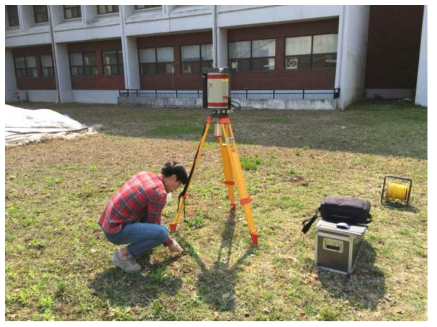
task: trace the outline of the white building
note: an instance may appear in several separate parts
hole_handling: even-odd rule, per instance
[[[120,6],[7,6],[5,47],[6,61],[6,101],[20,100],[102,103],[118,103],[121,90],[140,90],[141,94],[172,98],[176,91],[198,95],[201,88],[201,67],[230,67],[232,71],[231,87],[236,100],[241,99],[244,105],[266,108],[343,108],[366,94],[366,89],[371,88],[371,95],[378,95],[379,86],[366,88],[369,65],[367,57],[371,16],[375,6]],[[398,94],[413,93],[416,87],[405,82],[408,92],[400,93],[384,84],[382,93],[389,97]],[[426,74],[426,36],[423,42],[418,86],[422,83],[421,75]],[[410,6],[421,8],[412,23],[422,19],[423,6]],[[425,98],[420,92],[420,104],[426,105],[426,88],[421,87],[425,92]],[[417,78],[417,67],[414,84]]]

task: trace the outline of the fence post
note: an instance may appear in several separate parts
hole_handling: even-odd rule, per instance
[[[273,90],[273,99],[275,99],[275,90]]]
[[[155,98],[157,98],[157,89],[155,89]]]
[[[248,99],[248,89],[246,87],[246,99]]]
[[[178,90],[176,88],[176,98],[178,98]]]
[[[138,97],[138,89],[136,89],[136,97]]]
[[[302,92],[303,98],[301,99],[305,99],[305,89],[303,89],[303,94]]]

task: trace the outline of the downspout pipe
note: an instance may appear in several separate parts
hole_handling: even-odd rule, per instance
[[[213,24],[212,34],[213,38],[213,66],[214,68],[218,68],[219,64],[218,66],[217,49],[217,24],[217,6],[215,5],[212,6]]]
[[[58,75],[58,71],[57,58],[54,37],[54,32],[50,5],[47,5],[48,9],[48,13],[50,30],[52,53],[54,68],[55,81],[56,85],[57,95],[57,99],[56,103],[60,103],[61,101],[60,89],[59,84]]]

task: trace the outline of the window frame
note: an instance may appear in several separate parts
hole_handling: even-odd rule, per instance
[[[211,43],[201,43],[199,44],[185,44],[180,46],[180,57],[181,73],[184,74],[201,74],[203,66],[202,63],[207,62],[211,62],[211,68],[213,65],[213,59],[209,60],[202,60],[202,45],[209,45],[213,46],[213,44]],[[198,46],[199,48],[199,52],[200,56],[198,60],[186,60],[184,61],[182,57],[182,47],[186,47],[187,46]],[[184,72],[183,62],[184,63],[198,63],[200,68],[200,72]]]
[[[134,5],[134,10],[144,10],[153,9],[160,8],[162,11],[162,5],[148,5],[150,6],[145,5],[144,4],[145,8],[138,8],[139,5]]]
[[[41,77],[50,78],[50,77],[54,77],[54,59],[52,54],[41,54],[39,57],[40,61],[41,73]],[[48,67],[43,66],[42,56],[50,56],[51,58],[51,60],[52,66],[46,66]],[[46,69],[51,73],[46,76],[44,73],[45,68]]]
[[[74,5],[76,6],[70,5],[66,5],[69,6],[67,9],[65,4],[63,7],[64,19],[67,20],[77,19],[82,17],[81,6],[82,5]],[[73,10],[76,9],[78,10],[78,16],[73,17],[69,18],[66,17],[66,14],[67,10]]]
[[[71,77],[75,78],[90,77],[97,77],[99,74],[99,68],[97,62],[97,57],[96,53],[92,51],[87,51],[89,52],[76,52],[68,53],[70,72]],[[73,67],[71,64],[71,55],[74,54],[81,54],[82,60],[82,65],[80,66],[74,65]],[[96,65],[85,65],[84,54],[94,54],[96,62]],[[85,68],[85,67],[95,67],[97,68],[97,72],[96,74],[90,73],[92,74],[87,74]],[[81,74],[73,75],[72,70],[72,68],[77,68],[82,66],[83,70],[83,74]],[[93,69],[91,68],[91,72],[93,72]]]
[[[122,61],[120,65],[119,58],[119,53],[121,53],[122,57],[123,58],[123,54],[122,49],[117,49],[115,50],[105,50],[101,52],[101,53],[103,76],[117,76],[124,75],[124,68],[123,59]],[[116,55],[117,60],[117,64],[105,64],[104,57],[104,53],[107,52],[116,52],[117,56]],[[111,74],[106,74],[105,67],[106,67],[109,66],[111,67]],[[113,74],[112,72],[112,68],[113,66],[117,66],[117,74]],[[122,71],[122,73],[119,72]],[[120,69],[121,66],[121,71]]]
[[[276,52],[277,40],[276,38],[266,38],[264,39],[259,39],[241,40],[232,42],[228,42],[228,65],[230,69],[231,72],[238,73],[251,73],[255,72],[257,73],[274,72],[276,69]],[[273,39],[275,42],[275,56],[265,57],[253,57],[253,43],[254,41],[258,41],[269,40],[269,39]],[[250,55],[249,57],[241,58],[230,58],[230,43],[237,43],[239,42],[250,42],[250,52],[249,50]],[[261,59],[273,59],[274,61],[274,69],[270,70],[254,70],[253,67],[253,61],[255,60],[259,60]],[[231,62],[233,61],[237,61],[238,62],[243,60],[248,60],[249,62],[249,70],[242,71],[234,70],[233,71],[232,66]]]
[[[33,5],[33,9],[34,17],[35,24],[39,24],[48,23],[49,19],[48,18],[48,10],[47,5]],[[37,21],[37,14],[45,14],[47,20],[43,21]],[[39,12],[36,11],[37,8],[35,7],[40,7],[37,9],[45,8],[45,11]]]
[[[110,5],[113,7],[117,7],[117,10],[109,11],[108,10],[108,6],[111,6],[109,5],[104,5],[105,7],[106,12],[102,13],[100,13],[100,5],[97,5],[97,15],[99,16],[103,15],[119,13],[119,5]]]
[[[37,60],[37,56],[17,56],[15,57],[14,58],[14,64],[15,74],[16,78],[39,78]],[[35,67],[31,67],[29,68],[27,64],[27,58],[29,57],[34,57],[35,59]],[[16,61],[17,58],[24,58],[24,68],[17,68]],[[28,70],[32,70],[36,72],[36,76],[29,76]],[[17,75],[17,71],[23,71],[25,72],[25,76],[19,76]]]
[[[18,6],[8,5],[7,4],[6,8],[8,16],[8,27],[11,28],[20,27],[20,23],[19,16]],[[16,14],[15,16],[15,12],[13,16],[11,16],[10,11],[14,6],[16,10]],[[16,19],[16,24],[11,25],[11,20],[13,20]]]
[[[285,42],[284,43],[284,70],[287,71],[302,71],[307,70],[305,71],[312,70],[329,70],[336,69],[337,65],[337,51],[334,53],[322,53],[314,54],[314,37],[316,36],[331,35],[337,35],[337,39],[338,37],[338,31],[337,33],[321,34],[302,35],[296,36],[289,36],[284,38]],[[287,56],[286,53],[287,48],[286,45],[286,40],[292,38],[297,38],[300,37],[311,37],[311,50],[310,54],[300,55],[292,55]],[[287,64],[286,66],[287,60],[288,58],[299,57],[301,56],[310,56],[310,66],[309,68],[295,69],[287,69]],[[314,55],[325,55],[323,56],[331,55],[335,55],[336,61],[336,62],[335,66],[330,67],[314,68]]]
[[[139,48],[138,51],[138,57],[140,69],[140,75],[146,75],[144,76],[153,75],[167,75],[174,74],[175,61],[174,60],[174,46],[160,46],[162,47],[157,47]],[[157,49],[160,48],[166,48],[169,47],[173,48],[173,61],[171,62],[158,62]],[[142,50],[146,50],[149,49],[154,49],[155,57],[155,62],[153,63],[142,63],[141,60],[141,56],[140,51]],[[158,70],[158,64],[168,64],[170,63],[171,65],[171,72],[159,73]],[[149,74],[151,73],[144,73],[142,72],[146,69],[143,69],[143,65],[152,65],[150,64],[154,64],[155,69],[155,73]]]

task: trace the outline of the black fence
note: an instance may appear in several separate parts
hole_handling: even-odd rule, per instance
[[[328,90],[235,90],[231,91],[231,99],[270,99],[301,100],[303,99],[314,100],[323,100],[336,99],[340,97],[340,88]],[[198,98],[202,98],[203,90],[186,91],[188,90],[151,90],[129,89],[119,90],[119,97],[131,97],[154,98],[190,98],[194,99]]]

